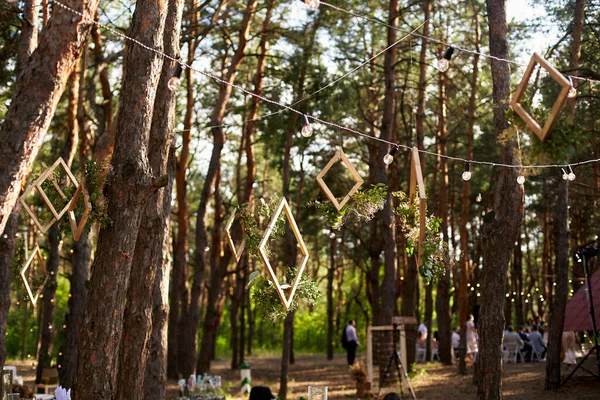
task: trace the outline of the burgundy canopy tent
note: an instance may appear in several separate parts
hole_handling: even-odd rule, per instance
[[[567,304],[564,325],[564,331],[588,331],[593,329],[591,320],[588,296],[585,296],[587,286],[587,282],[579,288],[575,294]],[[598,325],[600,322],[600,268],[591,277],[591,284],[593,296],[596,320]]]

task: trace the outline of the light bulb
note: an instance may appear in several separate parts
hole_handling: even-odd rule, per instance
[[[577,95],[577,89],[576,91],[575,87],[571,86],[567,95],[568,98],[575,98]]]
[[[333,239],[337,236],[336,235],[334,232],[331,232],[329,235],[330,238]]]
[[[449,68],[449,60],[445,59],[446,58],[442,58],[437,61],[437,65],[436,68],[441,72],[446,72]]]
[[[170,91],[175,91],[180,85],[180,78],[176,76],[173,76],[168,82],[168,87]]]
[[[175,69],[173,75],[168,82],[168,89],[171,91],[175,91],[180,86],[182,71],[183,73],[183,68],[181,64],[177,63],[175,67]]]
[[[568,180],[568,175],[564,170],[563,168],[563,172],[562,176],[563,180],[566,180],[564,181]]]
[[[394,158],[391,154],[386,154],[383,159],[383,161],[386,165],[390,165],[393,162]]]
[[[519,175],[517,179],[517,183],[523,185],[525,181],[525,177],[523,175]]]
[[[481,193],[477,193],[479,194],[476,197],[476,202],[480,203],[482,201],[482,197]]]
[[[310,124],[308,124],[303,126],[301,132],[302,136],[307,138],[312,136],[313,132],[313,130]]]
[[[567,177],[568,177],[569,182],[570,181],[574,181],[576,179],[576,175],[572,172],[570,172]]]
[[[318,9],[320,4],[320,0],[304,0],[304,2],[309,10],[314,11]]]
[[[462,175],[462,179],[465,181],[469,181],[470,180],[472,175],[470,171],[464,171]]]

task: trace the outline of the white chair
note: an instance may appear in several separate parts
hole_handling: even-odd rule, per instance
[[[57,389],[58,385],[58,379],[59,377],[57,368],[42,368],[41,382],[35,385],[36,393],[42,391],[42,394],[51,394]],[[54,396],[51,397],[54,398]]]
[[[432,348],[431,352],[430,361],[433,362],[434,360],[441,361],[439,355],[439,350],[436,348]]]
[[[426,361],[426,349],[421,347],[416,347],[416,353],[415,360],[417,363],[422,362],[420,363],[425,363]]]
[[[523,355],[520,350],[518,344],[513,344],[515,345],[505,345],[506,348],[508,353],[507,360],[507,362],[512,362],[517,363],[518,359],[518,355],[520,357],[523,362],[525,360],[524,359]]]
[[[545,362],[545,357],[544,359],[539,351],[534,351],[532,350],[531,358],[531,362],[533,362],[537,359],[538,362]]]
[[[17,370],[16,366],[5,366],[4,365],[3,370],[10,371],[12,372],[12,376],[13,384],[22,385],[23,383],[23,377],[17,375]]]
[[[55,400],[55,396],[50,394],[35,394],[34,397],[35,400]]]

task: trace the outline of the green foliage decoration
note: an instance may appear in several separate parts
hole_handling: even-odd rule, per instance
[[[367,222],[373,219],[376,213],[384,208],[387,195],[387,187],[383,184],[377,184],[364,191],[357,191],[338,213],[336,209],[331,202],[321,202],[317,200],[308,202],[307,205],[314,208],[324,216],[332,229],[339,230],[347,221],[349,216],[353,216],[358,222]]]
[[[423,255],[421,260],[422,264],[418,266],[419,272],[427,284],[436,282],[447,273],[447,267],[453,263],[447,244],[442,239],[439,233],[442,220],[443,219],[431,216],[426,218],[426,228],[425,237],[423,245],[424,250]],[[420,211],[420,205],[419,200],[416,196],[411,200],[406,193],[399,191],[391,193],[397,200],[398,206],[393,209],[396,218],[396,222],[401,228],[406,237],[406,251],[409,256],[414,255],[419,247]]]
[[[258,271],[254,271],[249,277],[248,287],[251,291],[251,297],[255,302],[255,310],[263,316],[270,319],[274,322],[279,318],[284,319],[288,313],[297,310],[301,303],[312,306],[321,295],[316,282],[305,274],[301,276],[292,302],[288,311],[286,310],[279,297],[272,281],[262,276]],[[297,272],[295,268],[285,268],[286,274],[290,282],[295,277]],[[290,284],[280,284],[285,295],[288,296],[291,289]]]
[[[94,222],[98,222],[101,228],[107,227],[113,224],[108,215],[108,202],[102,193],[102,189],[106,180],[105,178],[111,167],[109,160],[99,161],[95,161],[89,160],[84,173],[85,179],[85,184],[89,194],[92,205],[92,210],[88,222],[88,226]]]
[[[267,224],[271,219],[279,202],[272,201],[268,203],[262,198],[260,204],[256,207],[252,207],[251,203],[244,203],[237,206],[236,211],[239,217],[243,230],[243,234],[245,242],[245,248],[251,255],[258,256],[258,249],[264,233],[261,221]],[[270,236],[270,242],[282,236],[285,234],[286,220],[282,212]],[[265,251],[267,255],[272,254],[267,244]]]

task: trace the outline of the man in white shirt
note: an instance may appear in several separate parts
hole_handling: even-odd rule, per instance
[[[457,354],[458,354],[460,343],[460,335],[458,332],[458,328],[455,327],[453,330],[451,339],[453,348],[456,355]]]
[[[347,355],[348,365],[353,365],[355,361],[356,349],[360,344],[358,340],[355,327],[357,326],[355,320],[351,320],[345,329],[344,333],[346,341],[345,346],[346,352],[347,350]]]
[[[417,334],[418,334],[422,332],[422,337],[423,339],[427,339],[428,330],[426,325],[423,323],[421,323],[418,327]]]

